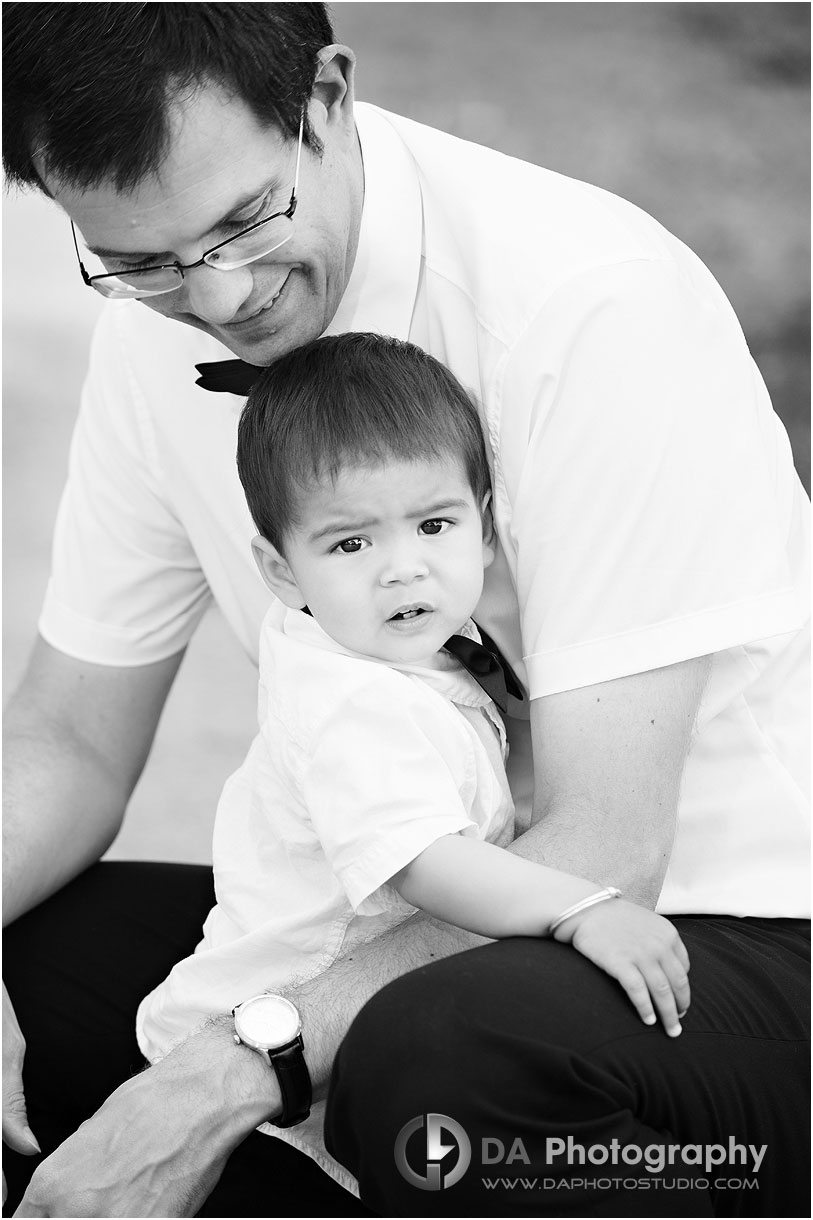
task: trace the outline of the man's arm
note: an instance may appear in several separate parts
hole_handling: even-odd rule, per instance
[[[101,857],[119,830],[126,805],[145,762],[165,700],[183,654],[146,666],[123,668],[94,665],[67,657],[39,639],[22,683],[6,711],[4,721],[4,879],[3,894],[4,924],[24,913]]]
[[[183,654],[145,667],[113,668],[79,662],[57,651],[40,639],[36,644],[27,672],[4,717],[3,923],[23,914],[101,857],[119,829],[128,800],[148,754],[160,713]],[[21,1074],[26,1043],[4,991],[3,1004],[3,1139],[23,1154],[36,1151],[28,1135]]]
[[[513,846],[521,854],[599,883],[616,885],[637,903],[654,908],[662,886],[674,838],[681,779],[702,694],[710,674],[711,657],[702,657],[648,672],[536,700],[531,705],[535,790],[535,826]]]

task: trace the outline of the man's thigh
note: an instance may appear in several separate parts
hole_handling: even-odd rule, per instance
[[[109,862],[94,866],[46,902],[11,925],[4,934],[3,974],[27,1044],[24,1077],[29,1123],[46,1156],[91,1115],[120,1083],[145,1066],[135,1038],[135,1012],[142,997],[165,978],[173,964],[193,951],[214,898],[212,869],[198,866]],[[201,1215],[264,1216],[271,1214],[348,1216],[369,1214],[355,1199],[320,1171],[313,1161],[281,1142],[255,1132],[236,1150]],[[11,1214],[40,1158],[21,1157],[5,1149],[4,1166],[10,1191],[5,1214]]]
[[[809,928],[796,922],[688,918],[676,920],[690,952],[693,1001],[680,1038],[670,1040],[660,1027],[645,1028],[616,983],[567,946],[527,939],[506,940],[421,969],[384,988],[361,1013],[337,1055],[327,1121],[328,1148],[360,1178],[363,1199],[382,1214],[448,1215],[807,1215],[807,1042]],[[400,1171],[393,1152],[399,1135],[409,1123],[434,1112],[460,1122],[471,1143],[472,1164],[458,1182],[436,1194],[420,1188]],[[646,1169],[646,1148],[704,1146],[658,1171]],[[405,1148],[419,1176],[428,1176],[426,1129],[418,1127]],[[705,1147],[723,1145],[727,1159],[709,1171]],[[455,1162],[454,1150],[441,1159],[441,1169]],[[767,1145],[757,1172],[753,1162],[763,1144]],[[526,1179],[509,1188],[505,1180]]]
[[[3,945],[3,976],[27,1044],[24,1074],[31,1124],[36,1134],[37,1107],[44,1109],[39,1123],[81,1121],[95,1110],[115,1087],[146,1065],[136,1043],[134,1017],[140,1000],[164,978],[176,961],[192,952],[200,936],[204,918],[215,901],[210,867],[145,863],[109,862],[92,867],[52,897],[5,929]]]

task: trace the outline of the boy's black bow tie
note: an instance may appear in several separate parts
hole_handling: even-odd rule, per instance
[[[445,642],[444,648],[453,655],[491,698],[503,713],[507,713],[507,694],[511,694],[520,701],[524,700],[524,691],[512,669],[494,642],[478,624],[478,630],[482,640],[481,644],[463,635],[455,634]],[[308,607],[304,605],[302,612],[313,618]]]
[[[458,659],[462,665],[494,701],[502,712],[506,714],[508,692],[520,700],[524,700],[524,692],[516,676],[494,642],[479,626],[482,645],[463,635],[453,635],[444,645],[445,649]]]
[[[227,360],[197,364],[196,368],[200,375],[196,380],[196,384],[207,390],[215,392],[227,392],[246,397],[250,391],[254,383],[264,371],[262,367],[253,366],[239,359]]]

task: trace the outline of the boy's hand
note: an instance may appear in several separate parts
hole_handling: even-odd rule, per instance
[[[615,899],[598,905],[565,921],[554,933],[555,940],[570,944],[617,980],[627,993],[646,1025],[656,1023],[656,1009],[669,1036],[676,1037],[681,1033],[680,1017],[684,1016],[690,1002],[690,991],[688,979],[689,961],[688,953],[675,928],[668,920],[644,908],[622,900]]]

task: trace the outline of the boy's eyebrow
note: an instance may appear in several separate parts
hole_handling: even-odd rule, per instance
[[[236,201],[228,212],[213,223],[207,232],[223,227],[234,222],[236,214],[255,201],[258,205],[262,199],[279,187],[275,176],[257,189],[253,190]],[[128,252],[110,249],[106,247],[87,244],[87,249],[92,253],[101,258],[117,258],[138,261],[143,261],[147,259],[158,259],[171,252],[167,251],[159,252],[150,251],[144,252]]]
[[[330,522],[309,534],[308,542],[316,542],[326,537],[336,534],[352,535],[363,531],[379,524],[379,518],[371,518],[364,520],[347,523],[340,521]]]
[[[335,522],[330,522],[309,534],[308,541],[312,543],[332,535],[341,534],[352,536],[379,524],[380,518],[369,518],[350,522],[339,520]],[[446,512],[471,507],[465,499],[453,498],[411,511],[405,515],[410,519],[423,520],[431,519]]]

